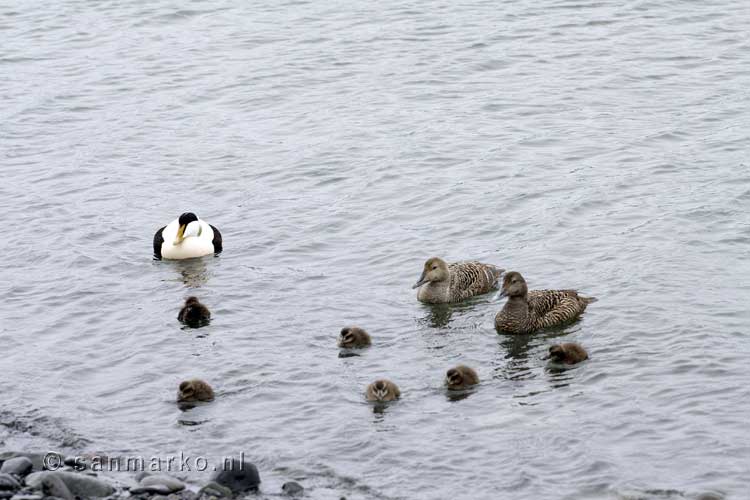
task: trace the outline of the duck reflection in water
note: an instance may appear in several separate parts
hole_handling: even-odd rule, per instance
[[[453,310],[453,306],[446,304],[435,304],[433,305],[427,305],[423,306],[428,310],[427,315],[423,318],[422,322],[433,328],[444,328],[450,323]]]
[[[187,287],[196,288],[203,286],[208,282],[210,275],[205,260],[198,258],[190,259],[169,261],[174,267],[180,275],[182,281]]]

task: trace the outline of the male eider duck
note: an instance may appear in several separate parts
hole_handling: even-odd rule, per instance
[[[446,371],[445,384],[449,390],[463,390],[479,383],[479,378],[475,370],[465,365],[458,365]]]
[[[368,401],[375,402],[389,402],[400,398],[400,391],[396,384],[388,380],[380,379],[367,386],[366,393],[366,397]]]
[[[548,290],[528,291],[527,284],[519,272],[509,272],[504,277],[501,296],[509,297],[502,310],[496,315],[495,324],[497,330],[508,333],[517,334],[531,333],[540,329],[564,325],[578,318],[584,311],[589,303],[596,301],[595,298],[579,296],[577,290]]]
[[[588,354],[582,346],[576,343],[564,343],[557,345],[553,345],[549,347],[549,354],[548,359],[554,362],[568,365],[572,365],[588,359]]]
[[[186,212],[166,226],[159,229],[154,236],[153,247],[155,259],[171,259],[175,260],[199,257],[211,254],[219,254],[223,248],[221,234],[217,228],[199,219],[193,212]]]
[[[195,297],[192,296],[187,298],[184,305],[178,314],[178,320],[188,326],[196,328],[208,324],[211,316],[209,309],[204,305]]]
[[[205,381],[198,379],[194,379],[190,380],[184,381],[179,385],[177,400],[179,402],[203,402],[212,401],[214,398],[214,392],[210,385]]]
[[[421,276],[412,288],[419,288],[417,295],[418,300],[425,303],[452,303],[461,301],[471,297],[489,292],[497,288],[498,281],[504,270],[493,265],[476,262],[459,262],[448,265],[445,261],[437,257],[432,257],[425,262]]]
[[[371,346],[371,339],[369,334],[364,329],[354,326],[351,327],[346,327],[341,330],[338,340],[338,346],[342,348],[361,348]]]

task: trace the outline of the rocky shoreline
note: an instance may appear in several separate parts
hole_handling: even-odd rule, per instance
[[[139,472],[133,476],[125,476],[122,480],[95,472],[79,457],[63,457],[58,454],[55,462],[59,467],[49,470],[48,454],[16,452],[0,452],[0,500],[65,500],[88,499],[120,500],[126,498],[145,500],[219,500],[241,498],[259,493],[261,480],[256,466],[250,462],[233,459],[225,463],[223,468],[214,472],[210,481],[197,491],[193,491],[181,480],[161,472]],[[268,494],[292,497],[304,496],[304,487],[296,482],[290,481],[283,484],[281,492]]]

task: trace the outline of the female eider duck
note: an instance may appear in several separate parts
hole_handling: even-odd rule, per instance
[[[557,345],[553,345],[549,347],[549,354],[548,358],[553,362],[568,365],[573,365],[588,359],[588,354],[584,348],[579,344],[570,342]]]
[[[479,383],[479,378],[475,370],[465,365],[458,365],[446,371],[445,384],[449,390],[464,390]]]
[[[400,391],[396,384],[386,379],[380,379],[368,385],[366,392],[366,399],[371,402],[389,402],[400,398]]]
[[[200,257],[211,254],[219,254],[223,249],[222,238],[221,234],[217,228],[199,219],[193,212],[186,212],[166,226],[159,229],[154,236],[153,247],[155,259],[171,259],[176,260]]]
[[[504,277],[501,296],[509,297],[502,310],[496,315],[495,324],[497,330],[508,333],[517,334],[531,333],[540,329],[564,325],[578,318],[584,311],[589,303],[596,301],[596,298],[579,296],[577,290],[546,290],[528,291],[527,284],[519,272],[509,272]]]
[[[493,265],[476,262],[460,262],[449,264],[437,257],[432,257],[425,262],[421,276],[417,282],[412,288],[419,288],[417,295],[418,300],[425,303],[452,303],[461,301],[477,295],[487,293],[497,288],[498,281],[504,270]]]

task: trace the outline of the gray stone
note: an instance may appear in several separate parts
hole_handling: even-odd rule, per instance
[[[304,487],[298,483],[294,481],[283,483],[282,488],[283,493],[289,496],[296,496],[304,494]]]
[[[256,491],[261,481],[256,466],[249,462],[243,462],[234,458],[230,464],[223,464],[230,466],[218,471],[213,475],[212,480],[220,485],[228,487],[234,493],[238,493],[246,491]]]
[[[19,493],[14,495],[11,499],[12,500],[42,500],[43,497],[40,495]]]
[[[3,462],[2,467],[0,467],[0,473],[12,474],[23,477],[31,472],[33,468],[33,462],[28,457],[22,456],[11,458]]]
[[[139,482],[139,485],[130,490],[131,494],[141,494],[145,493],[152,494],[168,495],[172,493],[184,490],[185,486],[182,482],[170,476],[159,474],[154,475],[148,475],[142,476]]]
[[[11,490],[15,491],[21,488],[21,485],[18,480],[9,474],[5,473],[0,473],[0,490]]]
[[[75,497],[71,493],[62,479],[54,475],[48,475],[43,477],[41,483],[41,489],[45,495],[55,497],[64,500],[75,500]]]
[[[44,471],[33,473],[26,477],[26,484],[37,489],[41,488],[43,479],[48,476],[54,476],[60,478],[71,493],[76,496],[85,497],[106,497],[111,495],[116,491],[111,485],[102,480],[92,476],[73,472],[63,471]]]
[[[197,494],[199,498],[212,498],[233,497],[232,490],[226,487],[214,482],[208,482],[204,487],[199,490]]]

